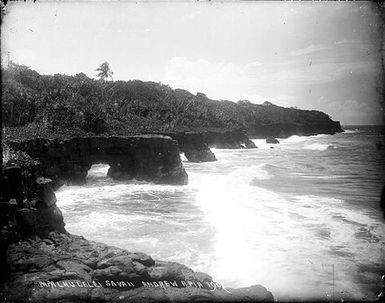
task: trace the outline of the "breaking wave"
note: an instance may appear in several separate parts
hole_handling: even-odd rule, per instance
[[[219,161],[206,163],[183,162],[189,177],[189,184],[185,186],[160,185],[135,181],[117,183],[106,176],[108,165],[94,165],[89,173],[87,186],[63,186],[57,193],[58,205],[63,212],[67,230],[72,233],[81,234],[89,239],[103,242],[133,251],[142,251],[151,255],[155,258],[183,263],[195,270],[208,273],[217,281],[228,287],[238,287],[262,284],[270,290],[278,300],[292,299],[303,300],[314,298],[329,300],[332,289],[332,264],[336,269],[335,283],[336,299],[359,300],[363,297],[371,300],[376,292],[372,289],[380,286],[380,277],[376,271],[383,262],[383,247],[385,243],[385,227],[377,210],[378,197],[375,193],[381,190],[383,159],[375,149],[367,150],[367,137],[360,139],[360,132],[349,134],[309,136],[294,136],[280,141],[273,149],[263,140],[252,140],[258,145],[259,149],[213,150]],[[360,283],[363,277],[368,280],[364,283]],[[367,173],[370,168],[371,179]]]
[[[332,149],[335,148],[334,146],[330,144],[315,143],[311,143],[309,144],[305,144],[304,149],[313,150],[315,150],[324,151],[328,149]]]

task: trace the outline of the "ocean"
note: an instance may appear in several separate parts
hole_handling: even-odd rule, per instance
[[[91,167],[85,186],[64,186],[56,192],[57,204],[62,211],[68,231],[94,241],[98,241],[132,251],[144,252],[157,259],[182,263],[197,271],[206,272],[226,287],[244,287],[259,283],[269,289],[277,300],[306,300],[310,299],[331,300],[349,299],[358,300],[373,300],[381,288],[381,275],[385,274],[385,223],[379,205],[381,190],[385,183],[385,150],[376,148],[376,142],[384,140],[378,127],[345,127],[345,132],[334,135],[294,136],[281,140],[279,145],[266,144],[264,140],[253,140],[259,148],[235,150],[212,149],[219,161],[204,163],[189,163],[182,154],[183,165],[189,176],[189,184],[185,186],[159,185],[136,181],[116,182],[106,176],[108,165],[96,164]]]

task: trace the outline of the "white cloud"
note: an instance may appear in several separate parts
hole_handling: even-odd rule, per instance
[[[202,92],[211,98],[233,100],[247,99],[257,103],[266,100],[276,101],[278,105],[291,106],[297,104],[297,100],[293,97],[299,89],[311,85],[318,85],[335,81],[346,78],[358,73],[377,73],[378,67],[370,61],[344,62],[317,62],[310,64],[305,60],[294,60],[282,59],[273,64],[263,64],[257,61],[251,62],[244,65],[240,65],[230,62],[211,62],[203,59],[191,60],[185,57],[173,57],[166,65],[164,76],[159,80],[176,88],[185,88],[193,93]]]
[[[378,66],[371,61],[334,62],[327,61],[323,62],[316,62],[305,60],[304,59],[300,65],[298,62],[291,64],[285,64],[285,69],[277,67],[265,76],[265,80],[268,81],[269,76],[272,81],[289,82],[294,85],[317,84],[333,82],[343,78],[346,78],[353,74],[362,73],[378,73],[379,71]]]
[[[253,103],[260,104],[264,102],[264,101],[271,100],[271,98],[270,97],[266,95],[254,94],[249,94],[245,93],[247,94],[243,94],[243,98],[239,99],[242,100],[247,100]]]
[[[338,41],[333,44],[357,44],[357,43],[361,44],[364,42],[360,41],[350,40],[343,39],[343,40]]]
[[[341,121],[342,124],[360,124],[370,122],[373,124],[381,123],[381,119],[382,111],[380,104],[370,100],[364,100],[358,101],[354,99],[340,100],[331,100],[320,97],[317,101],[317,108],[330,114],[333,119]]]
[[[181,19],[187,21],[193,20],[197,18],[197,17],[201,15],[201,11],[200,10],[196,10],[194,11],[182,16]]]
[[[328,46],[320,44],[315,44],[317,45],[312,44],[304,48],[293,51],[290,54],[290,56],[298,56],[311,54],[317,52],[324,50],[328,50],[331,48]]]
[[[286,107],[291,107],[296,104],[296,97],[292,95],[277,95],[279,96],[274,96],[274,97],[269,99],[274,104]]]
[[[246,86],[250,84],[250,80],[245,77],[245,73],[240,66],[230,62],[211,62],[201,59],[194,61],[189,60],[184,57],[173,57],[166,65],[163,81],[175,87],[179,87],[187,89],[194,93],[199,92],[203,92],[211,98],[226,99],[241,99],[242,92]]]
[[[175,57],[167,62],[164,76],[161,81],[169,84],[175,88],[183,88],[188,90],[193,93],[201,92],[205,93],[208,97],[215,99],[222,99],[235,101],[240,100],[248,100],[255,103],[260,103],[266,100],[271,100],[272,96],[267,90],[262,88],[265,85],[269,86],[270,78],[265,75],[267,66],[258,61],[253,61],[241,66],[231,62],[211,62],[203,59],[195,60],[190,60],[184,57]]]

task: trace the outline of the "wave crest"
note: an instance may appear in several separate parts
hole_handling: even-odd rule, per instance
[[[304,146],[303,148],[309,150],[313,150],[326,151],[324,150],[335,148],[333,145],[318,143],[312,143]]]

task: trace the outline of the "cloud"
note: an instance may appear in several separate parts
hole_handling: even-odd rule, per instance
[[[249,70],[251,71],[257,68],[258,68],[263,65],[263,63],[258,61],[254,61],[252,62],[251,62],[245,65],[245,70]]]
[[[196,10],[192,12],[190,12],[182,16],[181,19],[184,21],[188,21],[193,20],[200,16],[201,14],[202,16],[202,12],[200,10]]]
[[[303,64],[299,66],[294,65],[284,70],[277,70],[270,75],[274,81],[289,81],[298,85],[303,84],[317,84],[336,81],[340,79],[349,77],[350,74],[365,73],[378,73],[378,66],[370,61],[346,62],[324,62],[316,63],[309,61],[303,61]]]
[[[353,40],[348,40],[345,39],[335,42],[335,44],[363,44],[363,41]]]
[[[274,63],[263,63],[256,61],[249,62],[243,65],[236,64],[232,62],[200,60],[192,60],[185,57],[174,57],[168,61],[163,78],[159,80],[176,88],[184,88],[194,93],[203,92],[210,98],[236,101],[241,100],[249,100],[255,103],[261,103],[267,100],[278,105],[288,107],[297,106],[304,109],[317,109],[330,114],[333,119],[339,120],[344,124],[351,124],[380,123],[381,114],[379,104],[370,99],[370,91],[366,100],[359,99],[357,90],[367,89],[358,79],[372,79],[378,68],[373,61],[357,61],[333,62],[327,58],[309,65],[307,60],[291,57],[283,58]],[[345,86],[352,87],[346,92]],[[342,86],[338,87],[337,83]]]
[[[291,95],[277,95],[279,96],[275,96],[269,100],[271,100],[274,104],[286,107],[291,107],[295,105],[293,104],[296,104],[297,99],[295,96]]]
[[[320,44],[315,44],[317,45],[312,44],[307,47],[290,52],[290,56],[298,56],[311,54],[317,52],[324,50],[328,50],[331,48],[328,46]]]
[[[167,62],[164,76],[161,81],[169,84],[175,88],[184,88],[194,93],[201,92],[205,93],[210,98],[236,101],[239,100],[248,100],[252,102],[258,103],[271,99],[272,95],[262,88],[266,83],[266,75],[263,76],[267,67],[262,63],[258,61],[254,61],[241,65],[230,62],[212,62],[203,59],[195,60],[190,60],[185,57],[174,57]]]
[[[383,112],[381,106],[377,103],[370,100],[363,100],[359,101],[354,99],[338,100],[331,100],[321,97],[316,102],[319,109],[324,111],[330,114],[332,118],[340,121],[344,124],[361,124],[370,122],[372,124],[378,124],[382,122],[381,120]]]
[[[167,62],[163,81],[175,87],[179,87],[187,89],[194,93],[199,92],[203,92],[211,98],[226,99],[235,99],[242,98],[242,92],[250,83],[251,78],[247,76],[248,72],[241,67],[231,62],[211,62],[201,59],[193,61],[183,57],[174,57]]]
[[[333,62],[317,62],[310,64],[308,60],[283,60],[268,64],[255,61],[240,65],[230,62],[212,62],[204,59],[190,60],[185,57],[174,57],[167,62],[164,75],[160,81],[167,83],[176,88],[184,88],[194,93],[202,92],[211,98],[232,100],[249,99],[253,102],[259,102],[263,100],[279,100],[280,104],[288,106],[296,104],[294,99],[282,98],[282,96],[294,96],[296,91],[304,87],[331,83],[343,79],[349,79],[352,75],[363,74],[373,74],[378,72],[378,67],[371,61]]]

